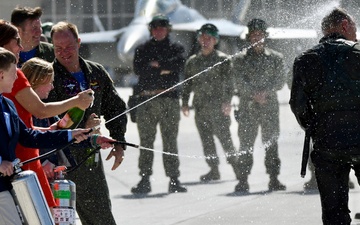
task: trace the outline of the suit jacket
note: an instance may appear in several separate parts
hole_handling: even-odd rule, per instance
[[[68,143],[68,130],[42,132],[28,128],[19,117],[16,110],[14,103],[10,100],[4,97],[4,103],[8,107],[10,114],[10,120],[12,132],[12,137],[9,136],[5,122],[2,116],[0,118],[0,155],[3,160],[12,161],[16,158],[15,151],[16,144],[19,143],[25,147],[34,148],[55,148],[63,146]],[[11,185],[10,177],[0,177],[0,192],[5,190],[9,190],[13,187]],[[3,113],[1,107],[0,108],[1,113]]]

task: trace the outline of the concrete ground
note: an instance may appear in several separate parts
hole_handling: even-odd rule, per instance
[[[208,172],[209,168],[205,162],[200,141],[194,121],[194,112],[189,118],[181,117],[178,141],[180,160],[181,181],[188,189],[188,193],[168,194],[168,186],[169,180],[165,175],[162,160],[162,144],[159,132],[154,145],[155,155],[153,168],[155,172],[151,177],[152,192],[145,196],[134,196],[130,191],[131,187],[135,186],[140,179],[138,165],[139,149],[128,147],[123,164],[115,171],[111,171],[113,160],[105,163],[106,175],[110,190],[113,211],[117,224],[136,225],[197,225],[201,224],[212,225],[227,225],[238,224],[245,225],[249,224],[256,225],[322,224],[320,200],[318,192],[304,192],[303,183],[309,180],[309,175],[304,179],[300,177],[300,167],[304,132],[299,127],[288,105],[289,91],[286,86],[279,94],[281,105],[280,117],[281,131],[279,142],[279,153],[282,163],[279,179],[287,186],[287,191],[269,192],[267,188],[269,179],[264,166],[264,148],[258,137],[255,145],[254,156],[254,165],[249,179],[250,189],[250,194],[238,195],[234,193],[234,188],[237,183],[231,166],[225,162],[224,153],[218,141],[216,142],[221,163],[219,168],[221,175],[221,181],[204,184],[199,181],[199,177]],[[351,174],[351,178],[356,184],[355,189],[350,190],[350,207],[352,219],[356,213],[360,211],[360,189],[353,174]],[[129,121],[126,136],[128,142],[139,144],[136,124]],[[237,124],[233,119],[231,127],[232,136],[235,146],[239,146],[237,134]],[[118,88],[120,95],[126,100],[131,93],[130,89]],[[108,154],[109,150],[102,151],[103,159]],[[353,220],[353,224],[360,224],[360,220]],[[106,130],[102,128],[103,134],[108,134]],[[78,219],[76,224],[81,224]]]

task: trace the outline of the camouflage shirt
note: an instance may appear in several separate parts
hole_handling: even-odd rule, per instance
[[[268,101],[277,101],[276,91],[280,90],[284,86],[286,77],[285,66],[282,54],[271,49],[265,48],[263,53],[259,54],[255,53],[252,49],[249,50],[244,53],[237,56],[233,59],[234,69],[234,73],[235,87],[241,99],[242,100],[251,101],[254,94],[258,92],[268,92]]]
[[[218,105],[224,103],[230,103],[233,92],[232,86],[232,79],[231,75],[232,65],[227,55],[217,50],[206,56],[199,53],[190,57],[185,64],[185,77],[186,79],[195,75],[195,77],[185,83],[182,96],[183,106],[188,106],[190,93],[194,91],[193,106],[196,107],[201,107]]]

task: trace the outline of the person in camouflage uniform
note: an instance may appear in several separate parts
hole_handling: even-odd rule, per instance
[[[188,78],[214,65],[219,62],[224,62],[220,65],[212,68],[202,75],[190,80],[185,83],[182,98],[182,111],[185,116],[189,116],[189,97],[191,92],[194,91],[193,105],[195,109],[195,121],[202,143],[204,153],[206,157],[206,162],[211,168],[210,172],[200,177],[200,180],[205,182],[220,179],[220,174],[218,168],[219,162],[219,158],[216,152],[214,136],[218,138],[227,156],[227,162],[231,164],[236,172],[237,170],[237,159],[235,149],[231,138],[230,129],[230,118],[231,106],[230,104],[233,93],[232,77],[231,76],[232,66],[231,61],[226,54],[215,49],[215,45],[219,42],[218,28],[212,24],[205,24],[198,31],[198,39],[201,49],[197,54],[191,56],[187,61],[185,65],[185,77]]]
[[[264,20],[258,19],[253,19],[248,24],[249,32],[246,39],[251,43],[251,48],[244,51],[233,59],[235,83],[240,100],[238,119],[238,134],[240,141],[240,152],[239,161],[241,176],[238,183],[235,188],[235,191],[245,192],[249,191],[249,185],[247,179],[253,164],[253,153],[254,143],[258,133],[259,125],[261,128],[262,136],[262,141],[265,146],[265,160],[266,172],[270,175],[269,190],[285,190],[286,188],[277,178],[280,172],[280,159],[278,155],[278,139],[280,131],[279,124],[279,105],[276,92],[284,86],[286,77],[285,68],[282,54],[266,47],[264,41],[267,36],[267,26]]]
[[[163,15],[155,15],[149,25],[149,30],[151,35],[151,39],[136,48],[133,65],[135,74],[139,76],[139,82],[134,88],[134,94],[140,96],[143,100],[148,99],[167,90],[179,82],[180,74],[183,70],[185,62],[183,46],[176,43],[171,43],[169,36],[171,29],[171,25],[169,19]],[[168,193],[184,192],[188,191],[185,187],[181,186],[179,179],[180,173],[179,169],[180,163],[178,155],[177,139],[179,126],[180,116],[179,91],[176,89],[171,89],[138,108],[136,112],[136,119],[140,140],[140,145],[149,148],[153,148],[156,136],[157,126],[159,123],[163,144],[163,151],[168,154],[163,154],[163,162],[165,169],[166,176],[170,177]],[[151,191],[150,176],[153,172],[152,168],[154,156],[153,152],[146,150],[140,150],[139,165],[141,179],[139,183],[130,190],[135,194],[146,194]]]

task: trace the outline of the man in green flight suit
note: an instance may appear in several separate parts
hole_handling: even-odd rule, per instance
[[[230,118],[231,106],[230,104],[233,93],[232,76],[231,78],[232,64],[227,55],[215,49],[215,47],[219,40],[218,28],[212,24],[204,24],[198,31],[198,39],[201,49],[197,54],[191,56],[187,61],[185,65],[185,77],[188,78],[214,65],[219,62],[224,62],[217,66],[212,68],[200,76],[189,80],[184,86],[182,98],[183,103],[182,108],[184,116],[189,116],[189,97],[191,92],[194,91],[193,105],[195,109],[195,122],[198,129],[207,163],[211,169],[207,174],[201,176],[200,180],[206,182],[220,179],[220,175],[218,167],[219,163],[219,158],[216,152],[214,136],[218,138],[226,154],[227,162],[231,164],[237,175],[237,158],[234,146],[231,138],[230,129]]]
[[[273,191],[286,189],[285,185],[281,184],[277,177],[280,172],[280,159],[278,155],[278,140],[280,132],[279,123],[279,104],[276,92],[284,86],[286,77],[284,62],[282,54],[266,47],[264,41],[268,35],[266,31],[267,25],[262,19],[253,19],[248,24],[249,32],[247,36],[247,40],[251,45],[251,47],[235,57],[233,61],[235,83],[240,99],[239,112],[237,119],[239,123],[238,130],[238,135],[240,139],[240,152],[239,161],[241,176],[234,190],[238,192],[249,192],[249,185],[247,179],[253,164],[253,153],[254,143],[258,133],[259,125],[261,128],[261,133],[262,141],[265,147],[265,163],[266,171],[270,177],[270,181],[268,185],[269,190]]]

